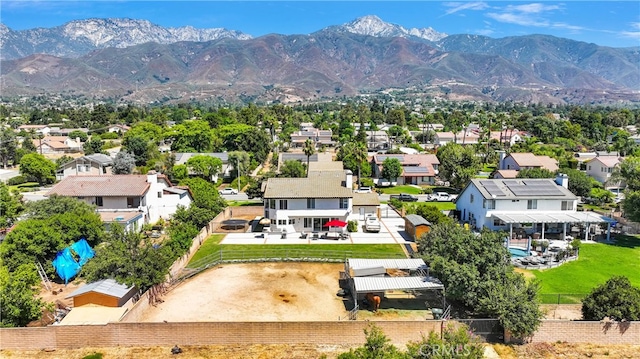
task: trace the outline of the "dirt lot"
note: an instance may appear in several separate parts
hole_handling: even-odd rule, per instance
[[[148,322],[209,321],[306,321],[336,320],[347,313],[343,299],[337,296],[339,271],[343,268],[343,264],[255,263],[253,264],[236,264],[219,266],[202,273],[183,283],[163,297],[164,302],[146,311],[142,321]]]
[[[16,359],[82,359],[91,354],[100,353],[104,359],[138,358],[157,359],[182,357],[187,358],[226,359],[305,359],[322,358],[331,359],[335,358],[341,353],[348,351],[349,347],[333,346],[291,345],[255,345],[235,346],[212,346],[182,347],[183,353],[179,355],[171,355],[169,347],[137,348],[89,348],[73,350],[58,350],[53,352],[33,351],[0,351],[0,357]],[[573,358],[577,359],[586,358],[614,358],[627,359],[640,358],[640,345],[604,345],[552,343],[539,343],[520,346],[510,346],[498,344],[492,345],[499,358],[504,359],[538,359]]]

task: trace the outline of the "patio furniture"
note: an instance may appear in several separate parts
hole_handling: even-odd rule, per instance
[[[307,239],[308,233],[302,232],[300,236],[300,239]]]
[[[319,233],[317,232],[313,232],[312,235],[312,240],[318,240],[319,236]]]

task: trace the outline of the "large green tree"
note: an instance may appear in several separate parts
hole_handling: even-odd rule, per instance
[[[124,230],[122,226],[114,224],[110,228],[103,245],[97,247],[95,256],[82,267],[81,273],[89,282],[113,277],[117,282],[135,286],[144,291],[156,284],[164,282],[167,270],[173,260],[170,249],[156,248],[151,240],[138,232]]]
[[[481,160],[476,154],[475,150],[470,146],[464,146],[454,143],[449,143],[439,148],[436,155],[440,162],[439,169],[439,177],[446,181],[449,181],[451,185],[456,188],[463,188],[477,173],[482,168]]]
[[[5,228],[9,227],[13,224],[24,209],[24,207],[21,194],[17,191],[11,191],[8,186],[3,183],[5,182],[0,182],[0,228]]]
[[[418,250],[429,266],[433,275],[441,280],[446,289],[446,296],[448,300],[467,310],[471,316],[498,318],[504,327],[517,337],[527,337],[534,333],[542,317],[537,300],[538,282],[534,281],[527,282],[521,274],[515,273],[509,261],[510,255],[503,243],[504,233],[485,230],[478,235],[451,222],[432,226],[431,231],[418,239]]]
[[[17,142],[16,134],[12,129],[8,128],[2,128],[0,131],[0,163],[2,164],[3,168],[7,168],[10,163],[14,164],[16,162]]]
[[[575,169],[566,168],[562,168],[559,172],[567,175],[568,179],[568,188],[571,192],[577,196],[586,197],[590,196],[591,189],[593,188],[593,182],[592,178],[585,173],[579,170]]]
[[[181,124],[173,126],[165,136],[173,139],[171,146],[172,150],[176,152],[194,152],[199,153],[211,151],[213,136],[211,129],[206,121],[196,120],[191,121],[187,121]]]
[[[381,176],[389,181],[394,182],[402,175],[402,166],[400,162],[397,158],[388,157],[383,161],[382,165],[383,167],[381,172]]]
[[[302,178],[306,176],[306,172],[305,167],[300,161],[296,160],[287,160],[281,165],[279,177],[298,178]]]
[[[103,145],[102,140],[99,135],[92,135],[90,139],[84,143],[83,147],[84,155],[88,155],[96,153],[102,153],[102,147]]]
[[[180,185],[188,186],[193,194],[194,200],[192,205],[211,210],[217,214],[223,210],[227,205],[225,200],[220,195],[215,185],[208,181],[201,178],[188,178],[181,181]]]
[[[20,161],[20,173],[27,178],[33,179],[42,185],[53,183],[55,180],[55,175],[57,167],[55,163],[47,159],[42,155],[34,153],[30,153],[23,156]]]
[[[218,175],[222,171],[222,167],[223,163],[219,158],[206,155],[197,155],[192,157],[187,160],[186,165],[192,172],[202,177],[207,180],[211,180],[213,176]]]
[[[15,327],[26,326],[28,323],[41,317],[44,302],[37,295],[39,291],[39,278],[32,263],[27,263],[20,266],[11,272],[5,265],[0,265],[0,327]]]
[[[132,174],[135,167],[135,157],[133,154],[121,151],[117,153],[117,154],[113,161],[114,163],[112,169],[112,173],[117,175],[124,174]]]
[[[636,321],[640,320],[640,288],[632,286],[628,278],[623,276],[614,276],[603,284],[593,289],[591,293],[582,301],[582,312],[584,320],[600,321],[607,317],[613,320],[617,320]]]

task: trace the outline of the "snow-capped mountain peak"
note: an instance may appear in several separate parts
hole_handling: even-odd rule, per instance
[[[425,39],[431,41],[437,41],[447,36],[447,34],[438,32],[431,28],[415,28],[407,29],[399,25],[388,23],[382,20],[378,17],[374,15],[367,15],[345,24],[339,27],[341,30],[362,35],[366,35],[378,37],[390,37],[394,36],[403,37],[413,36]]]

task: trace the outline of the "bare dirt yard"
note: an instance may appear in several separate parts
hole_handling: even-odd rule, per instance
[[[348,312],[342,297],[337,296],[339,271],[343,268],[343,264],[297,263],[249,263],[218,266],[199,274],[183,283],[163,297],[164,302],[148,309],[144,314],[142,321],[147,322],[222,321],[316,321],[337,320]]]

